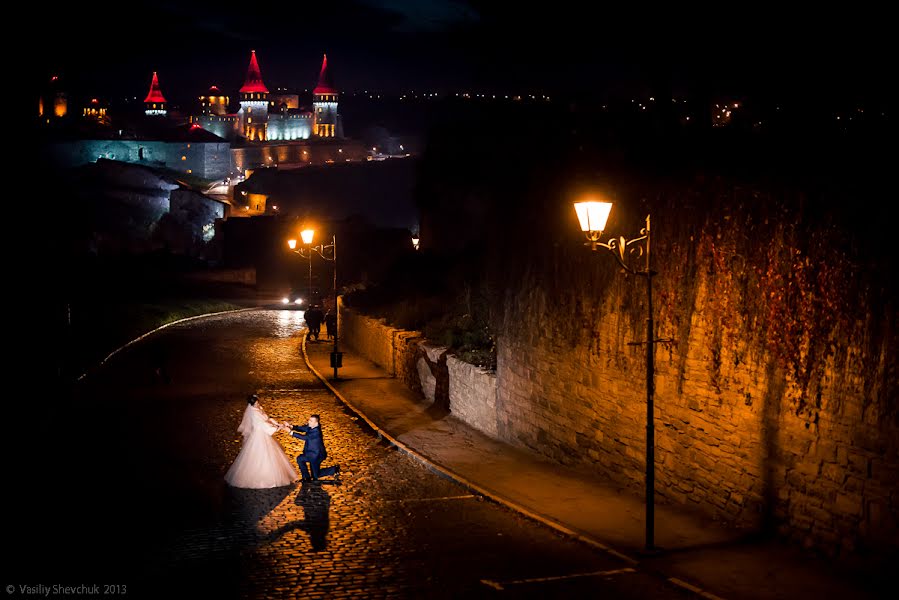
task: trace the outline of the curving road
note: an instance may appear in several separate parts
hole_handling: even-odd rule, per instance
[[[370,597],[380,598],[541,597],[684,598],[685,593],[660,579],[475,496],[384,444],[336,400],[307,369],[299,353],[301,311],[262,310],[199,320],[172,327],[121,353],[76,390],[75,401],[53,414],[54,436],[44,436],[29,471],[34,479],[22,484],[22,505],[11,543],[18,549],[7,584],[68,583],[126,586],[127,597],[186,597],[313,598]],[[240,447],[237,429],[248,393],[256,391],[270,415],[298,423],[320,412],[330,460],[342,466],[342,482],[298,485],[265,491],[231,489],[221,479]],[[289,455],[299,454],[301,442],[276,433]],[[154,375],[160,364],[168,374],[168,382]]]

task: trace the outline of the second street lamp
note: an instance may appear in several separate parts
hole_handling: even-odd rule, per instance
[[[337,268],[336,234],[332,236],[332,243],[328,245],[322,244],[313,247],[314,229],[305,229],[300,233],[304,246],[298,248],[297,239],[291,239],[287,241],[289,249],[293,252],[309,260],[309,281],[310,303],[312,296],[312,285],[311,262],[313,252],[319,255],[322,259],[333,262],[333,289],[334,313],[337,318],[338,305]],[[336,324],[333,339],[333,348],[330,358],[330,363],[334,373],[334,379],[338,379],[338,370],[342,365],[342,354],[339,350],[339,334]]]
[[[646,342],[633,342],[628,345],[646,345],[646,393],[647,413],[646,420],[645,531],[645,550],[650,551],[655,550],[654,537],[654,392],[654,344],[670,340],[655,339],[654,328],[652,294],[652,277],[657,273],[651,269],[651,239],[650,216],[646,215],[645,224],[638,237],[628,240],[623,237],[616,239],[612,238],[606,243],[600,241],[613,203],[596,201],[575,202],[574,205],[581,227],[588,240],[585,244],[595,251],[599,248],[609,250],[626,272],[646,278],[647,301]],[[645,265],[641,268],[628,264],[632,260],[638,260],[645,256]]]

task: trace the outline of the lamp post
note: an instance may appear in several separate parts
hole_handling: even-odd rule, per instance
[[[588,240],[585,244],[595,251],[600,247],[610,251],[625,271],[634,275],[645,277],[647,298],[646,342],[632,342],[628,345],[646,345],[646,391],[647,413],[646,426],[645,523],[645,550],[650,551],[655,550],[654,539],[654,378],[654,344],[671,340],[655,339],[654,328],[652,294],[652,277],[657,273],[651,269],[651,239],[650,216],[646,215],[645,226],[638,237],[628,240],[622,236],[617,239],[612,238],[606,243],[600,241],[613,203],[596,201],[574,202],[574,206],[582,230]],[[637,260],[645,256],[644,268],[638,268],[627,263],[632,259]]]
[[[308,252],[308,277],[307,296],[311,302],[312,298],[312,253]],[[304,244],[307,248],[311,246],[314,235],[314,230],[306,229],[301,232],[301,238]]]
[[[335,318],[338,311],[337,263],[336,240],[336,234],[332,236],[332,243],[327,245],[323,244],[312,246],[314,235],[314,229],[305,229],[300,233],[304,246],[298,248],[296,239],[287,240],[288,246],[291,251],[309,260],[309,290],[311,299],[312,281],[312,275],[311,264],[313,251],[323,259],[333,262],[333,291]],[[339,352],[338,331],[335,325],[333,349],[330,358],[330,363],[334,371],[334,379],[338,379],[338,370],[342,365],[342,353]]]

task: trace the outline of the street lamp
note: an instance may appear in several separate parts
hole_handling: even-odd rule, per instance
[[[419,234],[416,233],[412,235],[412,243],[415,250],[419,249],[420,242],[420,238]]]
[[[645,226],[638,237],[628,240],[622,236],[617,239],[612,238],[606,243],[600,241],[613,203],[597,201],[574,202],[574,206],[582,230],[588,240],[585,244],[595,251],[600,247],[610,251],[626,272],[645,277],[647,284],[647,322],[645,342],[632,342],[628,345],[646,345],[646,396],[647,400],[645,500],[645,548],[648,552],[654,549],[654,405],[654,344],[671,340],[655,339],[654,334],[654,325],[652,307],[652,277],[658,273],[651,269],[650,257],[651,241],[650,216],[646,215]],[[628,264],[632,260],[637,260],[645,256],[645,265],[642,269]]]
[[[314,229],[304,229],[301,233],[301,238],[305,247],[297,247],[297,239],[289,239],[287,243],[291,251],[309,260],[309,278],[310,300],[312,296],[311,291],[312,273],[311,268],[313,252],[319,255],[322,259],[333,262],[333,289],[335,318],[338,311],[337,263],[336,242],[336,234],[332,236],[332,243],[328,245],[322,244],[313,247]],[[334,371],[334,379],[338,379],[338,370],[342,365],[342,354],[339,350],[338,332],[335,326],[333,350],[330,357],[330,364]]]

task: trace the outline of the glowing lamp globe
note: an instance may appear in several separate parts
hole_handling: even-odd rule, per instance
[[[296,248],[297,244],[297,240],[295,239],[291,239],[287,241],[289,248],[292,250]]]
[[[310,229],[306,229],[301,232],[301,237],[304,244],[309,245],[312,243],[314,235],[314,230]]]
[[[612,207],[612,203],[595,201],[587,201],[574,203],[574,207],[582,230],[589,238],[598,237],[604,230]]]

